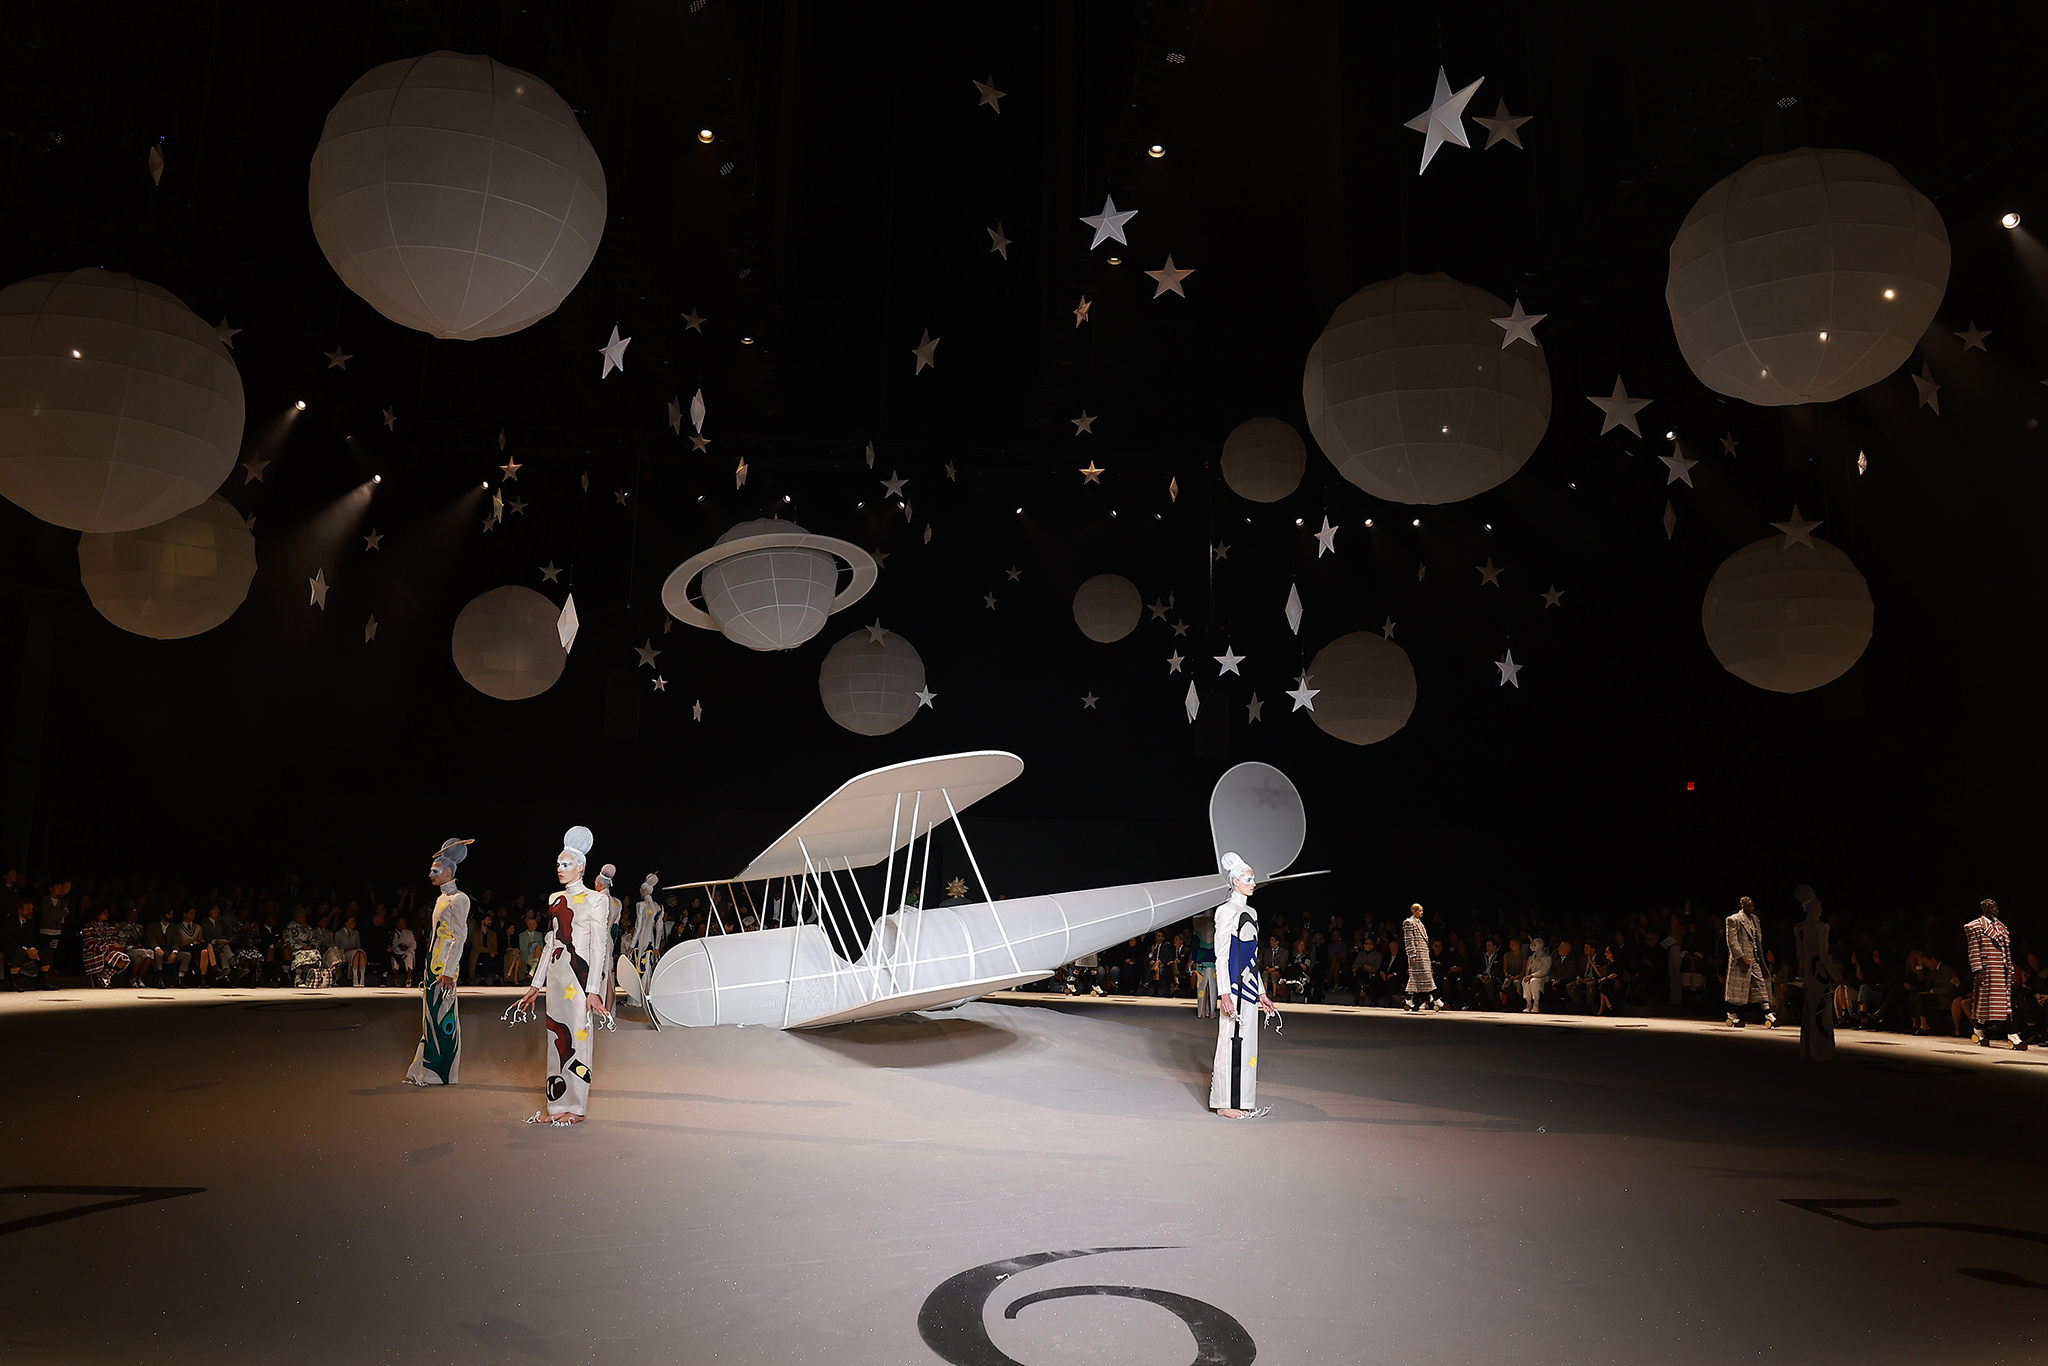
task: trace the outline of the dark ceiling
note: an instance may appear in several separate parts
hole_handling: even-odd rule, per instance
[[[1077,3],[889,8],[808,3],[398,3],[287,7],[223,0],[210,6],[44,7],[6,20],[0,277],[100,266],[140,275],[234,326],[253,446],[304,398],[265,480],[222,490],[255,524],[261,567],[247,603],[224,627],[179,643],[132,638],[100,619],[78,585],[75,538],[0,505],[8,717],[6,862],[236,879],[298,868],[354,878],[404,876],[446,833],[478,834],[504,881],[546,876],[556,828],[586,820],[623,865],[705,877],[732,871],[790,815],[863,768],[959,748],[1013,748],[1029,767],[987,810],[1019,855],[997,886],[1173,874],[1204,854],[1202,794],[1231,759],[1278,762],[1309,797],[1313,864],[1345,870],[1324,898],[1631,907],[1812,883],[1873,908],[1960,909],[1988,892],[2023,901],[2040,721],[2044,254],[1996,215],[2048,206],[2040,7],[1845,3],[1464,5]],[[385,321],[339,283],[308,228],[305,171],[327,109],[371,66],[441,48],[486,53],[548,80],[574,107],[607,170],[611,212],[595,264],[559,312],[510,338],[441,342]],[[1753,156],[1798,145],[1856,148],[1891,161],[1941,208],[1955,249],[1948,298],[1922,349],[1943,384],[1941,416],[1917,407],[1906,371],[1835,405],[1774,412],[1719,398],[1684,366],[1662,300],[1666,246],[1694,199]],[[1373,280],[1438,269],[1549,316],[1540,331],[1556,397],[1548,436],[1519,476],[1466,504],[1410,510],[1363,495],[1314,452],[1301,490],[1271,507],[1237,499],[1216,473],[1223,435],[1261,413],[1302,427],[1302,358],[1336,304]],[[1808,695],[1767,694],[1723,671],[1702,638],[1699,600],[1717,563],[1797,503],[1870,579],[1877,634],[1849,675]],[[665,618],[662,579],[733,522],[774,512],[890,555],[874,593],[794,653],[762,656]],[[540,699],[502,704],[470,690],[449,660],[450,622],[472,595],[507,582],[575,594],[584,625],[563,679]],[[1285,709],[1294,674],[1331,638],[1392,620],[1416,667],[1420,702],[1403,732],[1367,749],[1341,743]],[[823,651],[876,616],[922,652],[937,705],[881,740],[835,727],[816,694]],[[1445,149],[1422,177],[1413,131],[1439,66],[1526,115],[1525,148]],[[1084,640],[1069,614],[1074,587],[1099,572],[1125,573],[1190,629],[1150,620],[1115,646]],[[1599,431],[1590,403],[1619,373],[1650,406],[1643,439]],[[481,530],[503,431],[527,511]],[[1090,249],[1083,225],[1108,193],[1135,210],[1128,248]],[[704,390],[707,454],[668,429],[667,402]],[[1699,459],[1692,487],[1665,484],[1665,429]],[[1165,659],[1178,647],[1205,696],[1194,726]],[[1169,254],[1195,274],[1160,300],[1144,274]],[[598,378],[611,326],[633,339],[624,373]],[[1280,611],[1290,583],[1308,606],[1298,639]],[[912,374],[923,330],[942,339],[936,368]],[[1993,337],[1966,357],[1951,333],[1974,321]],[[1511,647],[1526,671],[1507,689],[1492,663]],[[1208,661],[1228,646],[1247,657],[1240,682]],[[976,104],[975,78],[1006,90],[999,114]],[[1341,526],[1335,556],[1315,556],[1321,518]],[[908,521],[877,479],[907,475]],[[333,585],[324,613],[306,602],[315,569]],[[367,511],[340,499],[382,473]]]

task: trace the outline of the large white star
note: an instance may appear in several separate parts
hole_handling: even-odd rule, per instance
[[[1518,675],[1523,666],[1513,661],[1512,650],[1507,650],[1502,661],[1495,661],[1500,675],[1499,681],[1501,685],[1512,685],[1519,689]]]
[[[928,329],[922,330],[920,343],[912,349],[915,359],[914,374],[920,373],[924,368],[935,367],[935,349],[941,339],[932,338]]]
[[[920,707],[935,709],[935,693],[927,689],[919,689],[916,694]]]
[[[1193,273],[1193,269],[1176,269],[1172,258],[1169,253],[1163,269],[1143,272],[1156,281],[1155,299],[1170,291],[1185,298],[1185,293],[1181,282],[1188,275]]]
[[[1617,376],[1611,396],[1587,396],[1603,413],[1603,421],[1600,431],[1602,435],[1617,426],[1623,426],[1640,437],[1641,432],[1636,420],[1636,414],[1654,400],[1629,397],[1621,378]]]
[[[1440,146],[1447,141],[1469,149],[1469,143],[1462,122],[1462,115],[1466,104],[1483,81],[1483,77],[1454,94],[1450,91],[1445,70],[1440,66],[1431,106],[1404,124],[1406,128],[1424,133],[1425,142],[1418,174],[1424,172]]]
[[[1239,667],[1246,657],[1235,654],[1234,649],[1227,644],[1225,655],[1214,657],[1219,666],[1219,677],[1224,674],[1237,674],[1242,677]]]
[[[1304,673],[1296,689],[1289,690],[1286,695],[1294,700],[1293,712],[1304,708],[1314,712],[1313,698],[1319,694],[1321,690],[1308,687],[1309,676]]]
[[[1318,544],[1318,560],[1326,553],[1334,553],[1334,539],[1339,528],[1333,526],[1325,514],[1321,528],[1314,536]]]
[[[1693,486],[1691,472],[1692,467],[1699,462],[1684,455],[1678,443],[1674,441],[1670,455],[1663,455],[1658,458],[1667,465],[1667,485],[1673,482],[1682,481],[1689,487]]]
[[[1547,318],[1547,314],[1526,314],[1518,297],[1509,317],[1492,319],[1494,323],[1504,329],[1504,338],[1501,345],[1504,350],[1516,340],[1523,340],[1534,346],[1540,347],[1533,334],[1534,326]]]
[[[889,478],[880,481],[885,489],[885,496],[900,496],[903,488],[907,483],[907,479],[898,476],[893,469]]]
[[[1094,229],[1094,236],[1090,245],[1091,250],[1112,238],[1120,243],[1129,244],[1123,230],[1125,225],[1138,211],[1134,210],[1118,211],[1111,196],[1106,195],[1104,207],[1100,214],[1093,216],[1083,216],[1080,221]]]
[[[613,326],[608,344],[600,349],[602,360],[601,378],[608,376],[615,369],[623,371],[625,350],[633,338],[620,338],[618,326]]]
[[[1495,116],[1474,116],[1474,121],[1488,130],[1488,138],[1482,150],[1488,149],[1504,141],[1522,149],[1518,129],[1534,116],[1511,116],[1503,98],[1498,100]]]
[[[1785,522],[1775,522],[1771,524],[1786,535],[1782,549],[1788,549],[1795,545],[1804,544],[1812,548],[1811,532],[1822,524],[1822,520],[1803,520],[1799,508],[1795,505],[1789,520]]]

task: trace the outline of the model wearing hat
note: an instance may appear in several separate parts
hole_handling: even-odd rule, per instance
[[[586,827],[575,826],[566,833],[556,864],[561,890],[549,901],[547,931],[529,989],[508,1014],[519,1019],[546,992],[547,1108],[530,1116],[528,1122],[568,1126],[587,1118],[595,1028],[611,1026],[611,1012],[605,998],[607,986],[606,957],[611,948],[610,928],[616,904],[606,891],[614,868],[605,865],[593,890],[582,881],[594,837]]]
[[[428,932],[428,969],[422,981],[423,1035],[405,1080],[419,1086],[453,1085],[458,1081],[460,1038],[457,985],[467,933],[470,899],[456,887],[455,872],[474,840],[450,839],[433,855],[428,880],[439,889]]]
[[[1270,1110],[1256,1107],[1257,1058],[1260,1012],[1278,1014],[1265,991],[1258,966],[1259,934],[1257,913],[1247,901],[1257,886],[1253,870],[1236,853],[1226,853],[1221,860],[1222,871],[1231,879],[1231,897],[1214,910],[1216,967],[1218,990],[1218,1042],[1213,1064],[1210,1107],[1226,1119],[1258,1118]]]

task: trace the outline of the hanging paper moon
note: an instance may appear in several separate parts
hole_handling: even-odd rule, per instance
[[[1666,299],[1679,349],[1697,377],[1714,391],[1758,405],[1779,406],[1836,400],[1888,377],[1909,358],[1944,297],[1952,257],[1946,227],[1936,207],[1888,163],[1860,152],[1803,148],[1756,159],[1715,185],[1693,206],[1670,247]]]
[[[1721,664],[1736,676],[1762,689],[1793,694],[1818,688],[1840,677],[1857,662],[1873,635],[1874,609],[1867,582],[1844,551],[1820,538],[1787,547],[1784,535],[1774,535],[1747,545],[1730,556],[1715,572],[1703,600],[1702,623],[1708,644]]]
[[[893,631],[884,631],[878,643],[866,628],[859,628],[835,644],[827,653],[820,670],[819,692],[827,714],[841,727],[862,735],[877,736],[894,732],[912,719],[919,707],[917,693],[926,688],[923,659],[909,642]]]
[[[1142,598],[1136,586],[1128,579],[1115,574],[1104,574],[1090,578],[1081,585],[1074,596],[1072,611],[1077,625],[1089,639],[1102,643],[1111,643],[1126,637],[1136,628],[1143,611]]]
[[[225,622],[244,601],[257,566],[254,539],[239,513],[217,493],[198,506],[154,526],[116,533],[87,533],[80,537],[78,552],[82,584],[96,609],[113,625],[137,635],[165,641],[202,634]]]
[[[502,701],[522,700],[546,692],[561,676],[568,658],[558,631],[559,608],[543,594],[523,586],[510,585],[487,591],[471,600],[456,618],[451,639],[451,654],[463,678],[479,691]]]
[[[1308,686],[1318,690],[1310,717],[1321,730],[1351,744],[1366,745],[1384,740],[1404,727],[1414,710],[1417,693],[1416,676],[1406,651],[1382,635],[1358,631],[1335,639],[1318,652],[1308,667]]]
[[[1552,394],[1543,351],[1523,345],[1501,348],[1502,330],[1492,321],[1510,311],[1493,295],[1440,273],[1399,277],[1368,286],[1340,305],[1309,353],[1302,388],[1310,429],[1323,452],[1346,478],[1372,495],[1405,504],[1440,504],[1460,501],[1497,486],[1515,474],[1530,457],[1547,428]]]
[[[344,283],[388,319],[438,337],[469,340],[513,333],[554,312],[582,278],[603,236],[608,193],[601,163],[566,102],[541,79],[483,56],[439,51],[375,68],[356,82],[329,114],[310,165],[309,206],[315,238]]]
[[[1286,497],[1298,489],[1306,469],[1306,446],[1293,425],[1277,418],[1255,417],[1236,426],[1224,441],[1220,464],[1226,484],[1239,496],[1258,503],[1273,503]]]
[[[168,291],[123,274],[90,268],[24,280],[0,292],[0,493],[47,523],[82,531],[112,533],[152,526],[201,505],[233,471],[244,426],[244,393],[238,370],[214,330]]]

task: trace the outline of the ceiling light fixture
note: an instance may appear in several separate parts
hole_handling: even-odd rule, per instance
[[[714,141],[715,135],[713,130],[709,128],[703,128],[698,131],[697,138],[702,143],[708,144]]]
[[[1163,145],[1155,143],[1148,147],[1148,155],[1154,158],[1163,158],[1165,151]]]
[[[2008,230],[2016,229],[2020,225],[2021,217],[2017,212],[2006,212],[1999,220],[2001,226]]]
[[[307,407],[305,400],[298,400],[295,404],[295,409],[299,411],[304,411]]]

